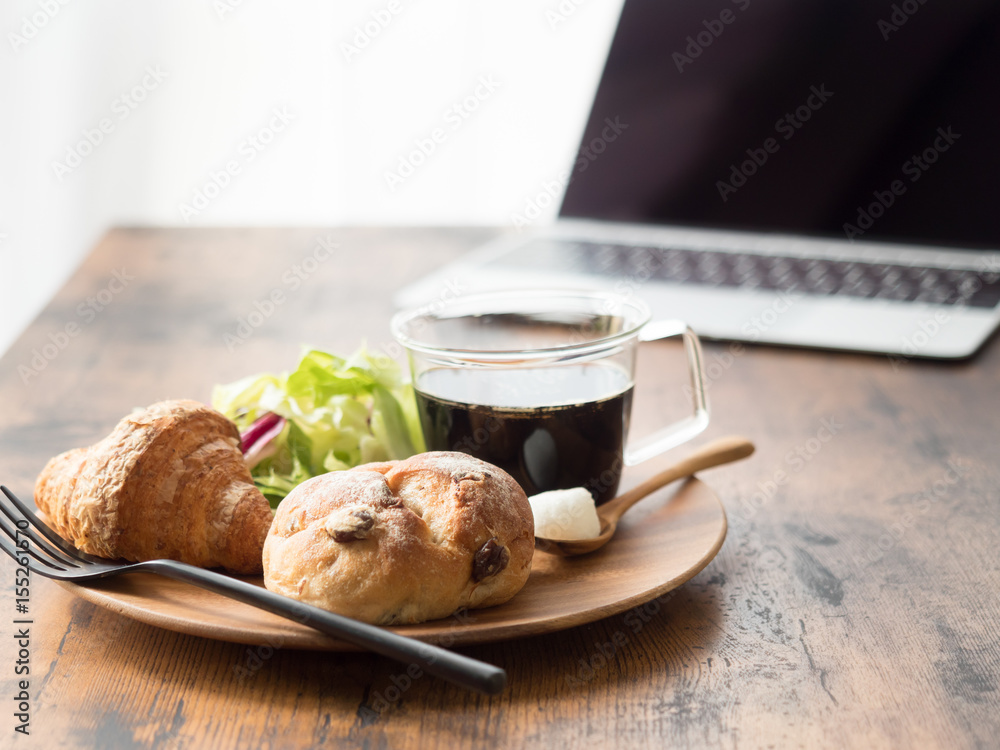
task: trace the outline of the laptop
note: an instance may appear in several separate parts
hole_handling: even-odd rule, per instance
[[[610,289],[643,297],[659,320],[683,319],[703,338],[891,354],[902,357],[967,358],[976,352],[1000,323],[1000,210],[1000,6],[990,0],[957,0],[952,3],[770,0],[626,0],[574,162],[525,199],[523,210],[511,217],[515,230],[401,290],[394,302],[407,307],[435,300],[447,283],[465,291],[550,286]],[[532,225],[547,201],[562,199],[559,219],[548,227]]]

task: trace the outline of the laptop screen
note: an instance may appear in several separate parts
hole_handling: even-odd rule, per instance
[[[877,240],[996,249],[1000,244],[1000,7],[991,0],[885,0],[713,0],[626,0],[562,205],[560,216],[816,235],[851,240]]]

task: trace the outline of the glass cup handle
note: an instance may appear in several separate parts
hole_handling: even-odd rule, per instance
[[[649,323],[639,332],[640,341],[652,341],[677,336],[683,336],[688,363],[694,412],[689,416],[650,435],[625,448],[624,461],[626,466],[636,465],[687,441],[704,431],[709,422],[709,414],[703,368],[703,356],[699,338],[683,321],[666,320]]]

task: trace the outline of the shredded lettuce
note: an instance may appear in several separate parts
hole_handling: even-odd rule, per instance
[[[295,371],[279,375],[264,373],[214,387],[212,406],[235,422],[243,434],[259,419],[273,413],[285,419],[285,426],[274,439],[275,449],[250,469],[256,484],[274,507],[298,484],[314,476],[371,462],[405,458],[425,450],[412,387],[402,379],[398,364],[386,356],[373,355],[363,347],[346,359],[323,351],[307,350]]]

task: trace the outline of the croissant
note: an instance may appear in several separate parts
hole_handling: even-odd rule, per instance
[[[105,558],[122,558],[133,561],[168,558],[203,567],[222,567],[240,574],[262,573],[262,547],[273,517],[268,502],[254,485],[239,448],[240,436],[237,427],[223,415],[193,400],[162,401],[122,419],[107,438],[88,448],[72,450],[50,460],[38,478],[35,489],[35,504],[47,515],[54,530],[85,552]]]

